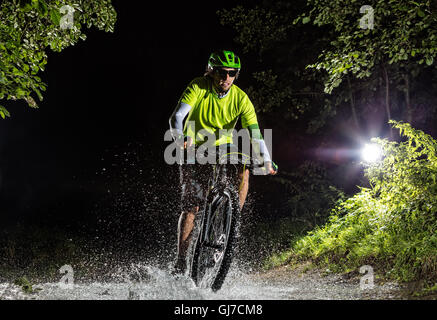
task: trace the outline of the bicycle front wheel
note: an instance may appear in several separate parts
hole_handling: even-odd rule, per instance
[[[220,289],[228,272],[232,260],[233,254],[237,239],[239,219],[240,215],[238,194],[229,186],[224,188],[214,188],[209,194],[203,214],[200,227],[200,232],[195,244],[191,269],[191,276],[197,286],[204,288],[211,288],[214,292]]]

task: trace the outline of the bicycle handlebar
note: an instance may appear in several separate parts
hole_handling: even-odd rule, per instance
[[[248,167],[254,175],[261,175],[276,174],[278,170],[278,166],[273,162],[264,162],[263,158],[260,154],[254,157],[238,151],[232,151],[227,148],[222,149],[218,146],[212,149],[205,147],[192,145],[188,147],[184,146],[180,148],[184,148],[184,158],[187,154],[187,163],[196,163],[196,159],[199,160],[198,155],[200,151],[201,156],[205,159],[204,163],[211,163],[211,157],[215,164],[241,164]],[[270,172],[272,168],[274,173]],[[209,155],[208,152],[212,152]]]

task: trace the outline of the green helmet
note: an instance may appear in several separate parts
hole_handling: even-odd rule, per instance
[[[225,50],[222,50],[214,52],[210,55],[208,62],[208,67],[212,69],[215,67],[225,67],[239,69],[241,68],[240,58],[233,53],[235,52]]]

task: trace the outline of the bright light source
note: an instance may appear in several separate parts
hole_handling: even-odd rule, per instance
[[[361,152],[361,156],[364,161],[369,163],[373,163],[379,161],[382,157],[382,149],[380,145],[373,143],[371,144],[365,144],[365,145]]]

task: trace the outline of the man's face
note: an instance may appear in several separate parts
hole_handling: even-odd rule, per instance
[[[225,92],[229,90],[232,85],[236,75],[237,69],[232,68],[228,68],[222,67],[224,68],[220,68],[214,69],[213,74],[214,82],[215,86],[223,92]]]

